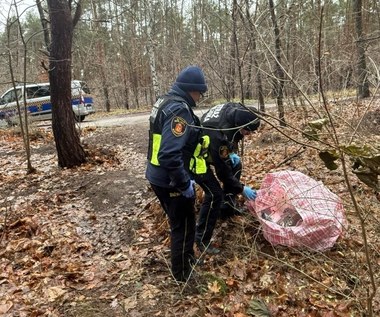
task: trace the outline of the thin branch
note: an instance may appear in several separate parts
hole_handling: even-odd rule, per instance
[[[303,146],[301,146],[296,152],[289,156],[281,162],[276,165],[275,168],[277,168],[291,160],[296,157],[300,155],[306,151],[305,147]]]
[[[325,97],[324,90],[321,73],[321,45],[322,33],[323,13],[324,7],[322,5],[320,15],[319,37],[318,56],[319,80],[320,91],[325,109],[332,127],[333,133],[332,137],[338,149],[342,165],[343,173],[346,185],[353,204],[356,214],[360,220],[361,230],[363,240],[367,266],[368,266],[369,276],[371,283],[372,291],[368,290],[367,301],[367,311],[370,317],[374,316],[373,315],[373,306],[372,302],[376,293],[376,283],[373,270],[368,243],[366,227],[365,223],[365,219],[362,214],[362,212],[354,195],[351,183],[349,179],[346,164],[345,155],[343,151],[340,146],[337,132],[327,105],[327,101]]]

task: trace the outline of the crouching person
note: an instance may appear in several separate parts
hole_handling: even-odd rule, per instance
[[[237,154],[239,142],[253,131],[257,130],[260,125],[260,121],[255,112],[254,108],[247,107],[239,103],[228,103],[215,106],[202,116],[201,123],[204,136],[209,137],[209,164],[214,166],[216,176],[211,168],[207,168],[207,172],[202,175],[194,175],[196,181],[202,188],[204,192],[204,198],[200,211],[195,240],[200,251],[215,254],[220,252],[218,248],[213,247],[210,243],[217,219],[220,217],[224,218],[232,216],[238,213],[235,203],[236,196],[241,193],[245,198],[250,200],[256,198],[256,191],[241,183],[240,179],[242,166],[240,158]]]

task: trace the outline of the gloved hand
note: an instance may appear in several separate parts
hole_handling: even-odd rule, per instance
[[[257,196],[257,194],[256,190],[251,189],[249,186],[244,186],[243,192],[242,193],[245,198],[249,200],[255,200]]]
[[[193,198],[195,196],[195,192],[194,188],[195,182],[194,180],[190,180],[190,183],[188,187],[183,192],[182,190],[182,195],[186,197],[187,198]]]
[[[229,156],[230,159],[232,164],[232,167],[236,167],[239,163],[240,161],[240,157],[235,153],[230,153]]]

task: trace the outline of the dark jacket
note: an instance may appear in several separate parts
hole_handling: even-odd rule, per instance
[[[189,166],[192,155],[199,140],[200,133],[200,129],[188,125],[200,126],[199,118],[193,112],[191,107],[195,107],[195,103],[189,94],[183,91],[178,86],[174,85],[167,95],[162,97],[170,99],[159,107],[159,111],[154,114],[154,108],[151,115],[151,121],[154,121],[161,134],[161,141],[157,157],[158,158],[159,166],[152,164],[149,157],[146,172],[146,178],[154,185],[166,188],[175,188],[179,190],[185,190],[190,184],[190,178]],[[152,137],[150,132],[150,144]],[[180,130],[176,130],[178,125]]]
[[[258,117],[252,112],[253,108],[248,108],[239,103],[228,103],[215,106],[203,115],[201,120],[201,124],[204,128],[202,133],[210,136],[210,146],[209,150],[214,167],[218,178],[234,195],[242,192],[244,186],[234,175],[229,159],[229,154],[233,152],[237,151],[238,142],[243,139],[243,135],[238,131],[244,126],[245,129],[252,131],[256,130],[260,124]]]

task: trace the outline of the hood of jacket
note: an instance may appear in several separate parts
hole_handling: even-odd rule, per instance
[[[171,95],[178,96],[184,99],[189,106],[193,108],[196,107],[196,104],[192,97],[185,91],[180,88],[176,85],[173,85],[171,89],[169,90],[168,95]]]

